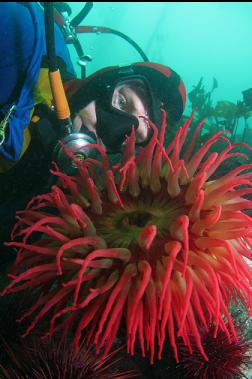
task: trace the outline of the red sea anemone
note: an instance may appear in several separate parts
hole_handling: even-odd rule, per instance
[[[143,356],[149,351],[152,364],[156,354],[161,357],[165,340],[169,339],[176,361],[180,361],[176,337],[180,337],[190,353],[196,347],[204,359],[208,359],[201,340],[201,328],[208,330],[209,324],[214,324],[214,336],[220,330],[225,333],[230,343],[238,338],[228,308],[230,302],[240,300],[250,314],[252,301],[252,270],[246,260],[251,259],[252,233],[252,219],[243,212],[252,208],[252,202],[246,198],[252,191],[252,164],[244,164],[213,180],[213,176],[223,162],[236,156],[243,156],[248,159],[245,154],[234,152],[235,146],[224,135],[225,131],[216,132],[198,151],[193,152],[196,139],[203,122],[198,125],[188,148],[184,146],[193,116],[179,129],[170,145],[165,149],[164,142],[166,119],[164,112],[160,131],[148,120],[153,130],[153,135],[149,144],[136,156],[134,129],[126,142],[121,162],[111,168],[107,155],[100,146],[95,145],[101,155],[101,161],[90,159],[81,162],[72,157],[79,172],[79,176],[69,176],[56,169],[54,173],[59,179],[61,186],[53,186],[50,193],[36,197],[20,215],[13,233],[15,241],[9,244],[20,248],[11,276],[12,282],[4,289],[3,294],[34,288],[40,292],[38,300],[29,311],[24,314],[20,320],[34,316],[25,334],[29,333],[47,313],[51,318],[48,336],[62,329],[65,334],[72,333],[74,346],[77,351],[84,336],[87,343],[96,345],[97,350],[109,351],[121,325],[125,326],[127,337],[127,351],[133,355],[135,344],[139,341]],[[227,145],[220,153],[211,151],[218,140]]]

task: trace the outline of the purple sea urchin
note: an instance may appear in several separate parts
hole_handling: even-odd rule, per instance
[[[209,331],[204,330],[201,334],[201,338],[204,349],[208,357],[208,361],[204,360],[202,356],[198,353],[197,349],[193,349],[193,353],[191,355],[182,343],[180,348],[182,358],[175,371],[177,376],[183,378],[212,379],[239,379],[246,378],[245,371],[250,367],[251,369],[251,354],[250,356],[252,345],[246,339],[240,331],[237,332],[237,340],[230,343],[225,332],[219,329],[215,338],[214,335],[214,327],[212,326]]]
[[[96,355],[94,349],[88,348],[82,345],[78,352],[74,352],[70,347],[65,344],[54,339],[47,341],[43,341],[37,338],[29,338],[22,344],[12,346],[5,342],[5,349],[9,356],[8,364],[0,363],[0,373],[2,379],[24,379],[28,378],[45,379],[51,378],[56,379],[125,379],[139,376],[135,370],[123,370],[118,368],[118,364],[122,359],[121,353],[123,349],[119,348],[108,355],[106,358]]]

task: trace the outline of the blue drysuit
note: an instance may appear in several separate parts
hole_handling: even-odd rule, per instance
[[[34,89],[38,79],[42,57],[46,54],[46,49],[44,19],[44,12],[42,7],[38,3],[34,2],[16,3],[18,2],[5,2],[0,5],[1,12],[0,33],[0,110],[2,118],[14,103],[16,108],[9,121],[8,134],[4,144],[0,148],[0,155],[12,161],[18,161],[23,144],[24,134],[24,129],[29,125],[30,117],[30,113],[34,105]],[[71,62],[69,53],[62,34],[58,26],[55,24],[55,35],[56,55],[62,58],[66,64],[68,72],[75,76],[74,68]]]

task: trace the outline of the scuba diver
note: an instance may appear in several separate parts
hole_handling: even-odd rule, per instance
[[[136,131],[136,140],[139,147],[147,143],[151,135],[151,130],[147,121],[140,116],[146,116],[159,127],[161,120],[161,108],[166,110],[170,127],[179,121],[185,107],[185,87],[179,75],[170,68],[160,64],[148,62],[139,62],[124,67],[116,66],[104,68],[84,79],[77,79],[61,30],[55,25],[56,56],[72,118],[72,133],[64,139],[58,124],[48,75],[43,8],[37,3],[2,3],[2,11],[5,15],[1,24],[2,29],[0,47],[1,54],[0,75],[1,79],[0,102],[1,111],[0,130],[0,242],[10,240],[10,232],[14,224],[16,211],[24,209],[27,203],[33,196],[47,191],[52,184],[49,172],[52,160],[64,164],[65,153],[58,141],[62,140],[64,145],[74,152],[84,143],[101,143],[110,155],[120,154],[126,136],[130,134],[133,124]],[[90,155],[86,149],[83,154]]]
[[[75,130],[91,135],[94,140],[99,142],[104,145],[108,153],[117,153],[121,151],[126,136],[130,134],[133,124],[135,128],[137,146],[143,146],[149,141],[151,134],[151,130],[146,120],[141,116],[146,116],[158,126],[161,126],[161,108],[166,110],[169,125],[174,125],[180,120],[185,106],[185,87],[179,75],[174,71],[168,67],[157,63],[147,62],[138,62],[127,66],[115,66],[107,67],[96,72],[86,79],[77,79],[69,81],[65,85],[66,92],[68,96],[70,108],[74,117],[73,122]]]

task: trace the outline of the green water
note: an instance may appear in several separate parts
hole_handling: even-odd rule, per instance
[[[107,3],[94,2],[94,6],[82,24],[87,25],[98,25],[116,29],[127,35],[140,45],[150,60],[169,65],[182,76],[188,90],[199,80],[200,76],[204,77],[206,84],[210,86],[213,76],[217,78],[219,86],[215,94],[216,99],[227,99],[231,101],[235,101],[240,98],[242,90],[252,85],[252,3],[236,2],[194,3],[196,2],[180,3],[174,2],[164,3],[160,2],[140,3],[123,2]],[[140,58],[137,52],[127,43],[118,37],[109,35],[83,34],[80,39],[87,54],[91,54],[94,60],[87,66],[90,73],[107,65],[132,63]],[[72,2],[71,6],[74,16],[81,8],[83,3]]]

